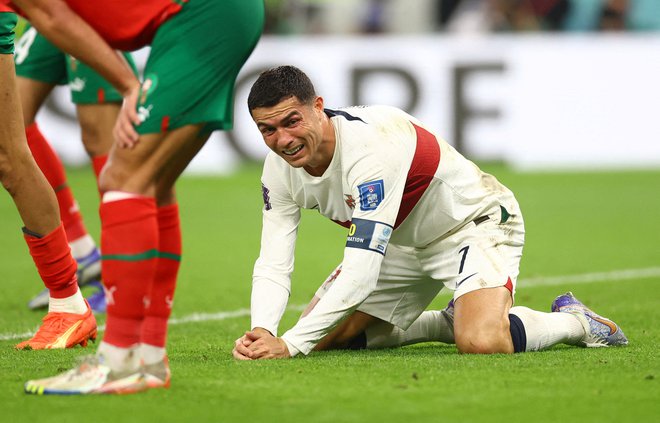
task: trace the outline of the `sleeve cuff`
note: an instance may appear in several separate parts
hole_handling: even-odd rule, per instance
[[[287,346],[289,353],[291,357],[295,357],[296,355],[300,354],[300,350],[292,344],[289,341],[282,337],[281,339],[284,341]]]

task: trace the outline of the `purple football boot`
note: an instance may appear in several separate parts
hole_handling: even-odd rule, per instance
[[[77,273],[78,283],[81,287],[86,285],[93,281],[98,281],[101,276],[101,255],[99,249],[95,248],[86,256],[76,259],[78,268],[77,269]]]
[[[93,312],[97,314],[101,314],[106,312],[106,305],[105,292],[103,286],[101,282],[97,280],[90,281],[86,286],[96,288],[96,291],[90,295],[86,298],[89,305]]]
[[[565,312],[573,314],[578,317],[584,328],[585,332],[585,336],[577,345],[588,347],[603,347],[624,345],[628,345],[628,340],[623,332],[616,323],[595,313],[576,298],[575,298],[571,291],[559,296],[552,302],[552,312]]]

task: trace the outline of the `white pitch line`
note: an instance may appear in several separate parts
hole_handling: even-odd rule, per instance
[[[0,334],[0,341],[18,340],[27,339],[34,335],[35,331],[29,331],[27,332],[22,333],[6,334]]]
[[[518,286],[523,286],[527,288],[538,286],[547,286],[567,284],[577,284],[612,281],[618,281],[634,279],[643,279],[660,277],[660,267],[652,267],[648,268],[620,270],[605,272],[590,273],[573,275],[543,277],[537,277],[522,279],[517,282]]]
[[[190,315],[177,318],[171,318],[168,323],[171,325],[183,324],[193,322],[218,321],[233,318],[250,316],[250,309],[240,309],[234,311],[211,313],[194,313]]]
[[[619,281],[635,279],[644,279],[660,277],[660,267],[651,267],[647,268],[632,269],[571,275],[544,277],[535,277],[519,280],[516,285],[531,288],[538,286],[548,286],[568,284],[579,284],[612,281]],[[250,309],[239,309],[232,311],[223,311],[215,313],[195,313],[185,316],[177,318],[170,318],[169,325],[175,325],[200,322],[219,321],[235,318],[244,317],[250,317]],[[0,334],[0,341],[9,341],[29,338],[34,334],[34,330],[22,333],[14,333]],[[292,305],[287,307],[287,311],[302,311],[307,305]],[[106,326],[101,326],[98,331],[103,331]]]

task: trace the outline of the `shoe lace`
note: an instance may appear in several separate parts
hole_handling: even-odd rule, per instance
[[[66,329],[66,328],[69,323],[66,318],[62,318],[61,314],[55,313],[48,313],[44,318],[41,325],[35,334],[32,340],[36,341],[45,340],[47,341],[52,339],[57,336]]]

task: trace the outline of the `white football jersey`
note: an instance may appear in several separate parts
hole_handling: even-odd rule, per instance
[[[342,270],[335,282],[311,313],[282,335],[293,355],[299,352],[307,354],[338,322],[356,309],[375,288],[388,244],[422,248],[458,230],[464,225],[502,205],[510,211],[520,212],[512,193],[492,176],[484,173],[416,119],[395,107],[369,106],[326,111],[334,127],[336,143],[333,159],[322,177],[311,176],[302,168],[294,168],[273,152],[268,155],[263,168],[262,183],[264,201],[261,251],[254,268],[252,298],[252,327],[262,327],[275,334],[288,300],[291,287],[290,277],[293,270],[294,250],[301,208],[312,209],[348,228],[347,242],[342,263]]]

